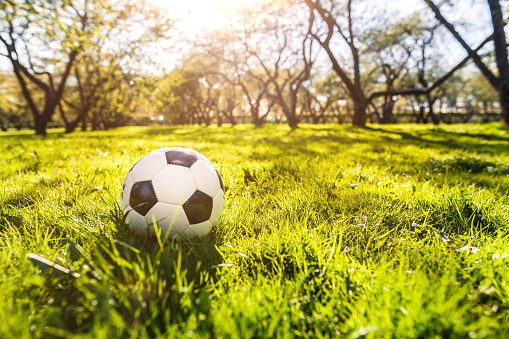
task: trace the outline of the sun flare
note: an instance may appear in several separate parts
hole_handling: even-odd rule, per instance
[[[218,28],[226,24],[231,17],[235,15],[236,10],[255,3],[259,0],[192,0],[184,2],[176,1],[155,0],[154,2],[157,6],[165,8],[174,13],[178,18],[182,19],[179,25],[186,31],[193,33],[205,28]]]

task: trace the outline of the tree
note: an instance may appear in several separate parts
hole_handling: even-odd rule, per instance
[[[418,15],[412,15],[409,19],[405,19],[392,24],[377,25],[363,35],[362,39],[372,42],[362,50],[363,54],[373,54],[373,60],[380,74],[378,82],[383,89],[388,92],[394,91],[399,83],[409,74],[412,67],[411,62],[416,50],[413,35],[419,31],[420,19]],[[382,96],[383,100],[379,106],[381,106],[381,113],[376,109],[377,103],[372,101],[379,123],[385,124],[395,122],[395,118],[393,112],[398,96],[389,94]]]
[[[23,95],[32,114],[34,122],[36,134],[42,135],[46,134],[47,124],[51,121],[65,89],[65,85],[77,57],[81,50],[91,23],[88,10],[92,0],[83,2],[58,0],[52,1],[34,0],[23,3],[8,1],[0,4],[0,41],[5,49],[0,55],[9,60],[22,90]],[[42,100],[36,100],[37,91],[43,92]],[[33,54],[36,49],[41,56],[37,57]],[[47,46],[46,50],[42,51],[43,46]]]
[[[390,122],[396,96],[393,92],[397,80],[401,75],[411,52],[412,46],[405,43],[405,38],[411,33],[406,23],[391,23],[386,14],[372,5],[362,1],[342,0],[301,0],[308,6],[310,17],[310,33],[326,53],[332,65],[332,69],[342,81],[353,105],[353,114],[352,123],[356,126],[365,126],[368,116],[368,107],[372,105],[381,122]],[[384,97],[381,115],[372,101],[378,97]],[[372,96],[379,91],[381,87],[372,85],[378,83],[381,77],[385,85],[385,92]],[[385,30],[380,30],[381,25]]]
[[[296,18],[300,17],[302,12],[300,7],[287,1],[279,1],[271,3],[261,3],[258,10],[265,15],[256,15],[257,11],[251,8],[241,36],[241,42],[250,58],[264,71],[266,78],[270,80],[273,90],[271,97],[280,107],[287,120],[288,125],[292,128],[297,127],[300,120],[298,112],[298,95],[304,82],[310,78],[312,68],[316,58],[316,52],[313,46],[313,40],[309,32],[309,27]]]
[[[436,80],[435,74],[429,74],[429,64],[431,63],[430,69],[434,71],[440,69],[440,63],[438,59],[440,57],[438,53],[432,53],[434,58],[428,55],[427,50],[434,41],[434,38],[437,27],[438,26],[421,27],[415,35],[415,40],[418,50],[419,58],[417,64],[417,78],[418,82],[422,88],[426,88],[430,85],[430,81]],[[428,118],[436,125],[440,124],[438,118],[435,114],[433,107],[438,97],[433,96],[431,91],[427,91],[424,95],[426,99],[428,111],[428,116],[424,117],[424,112],[421,105],[421,112],[420,116],[423,123],[427,123]]]
[[[241,89],[248,106],[251,117],[251,122],[257,127],[264,124],[275,103],[274,99],[269,95],[271,91],[270,87],[272,83],[272,79],[265,77],[258,72],[248,69],[248,70],[243,77],[239,77],[237,82]]]
[[[313,41],[307,34],[307,25],[300,19],[303,10],[296,4],[287,0],[279,0],[274,2],[268,1],[258,2],[256,5],[240,9],[237,15],[228,30],[215,31],[197,39],[194,44],[203,54],[214,58],[214,63],[218,66],[210,70],[214,75],[218,76],[231,85],[240,87],[250,112],[252,122],[257,126],[263,124],[274,105],[279,105],[289,124],[292,128],[297,126],[300,119],[298,109],[298,95],[304,82],[309,78],[314,61],[316,51],[313,47]]]
[[[491,15],[491,19],[493,28],[493,34],[491,39],[494,44],[494,51],[496,62],[496,66],[498,70],[498,76],[493,72],[483,60],[479,54],[477,49],[473,49],[457,31],[453,25],[444,17],[436,4],[430,0],[424,0],[425,2],[435,15],[436,19],[447,28],[447,29],[460,44],[491,85],[497,91],[504,121],[506,127],[509,128],[509,66],[506,37],[504,29],[505,25],[500,1],[496,0],[487,0]]]
[[[392,114],[396,100],[399,96],[391,93],[396,91],[396,81],[399,80],[399,86],[404,85],[404,88],[421,89],[422,92],[415,93],[413,99],[419,107],[419,111],[416,122],[427,123],[429,119],[435,124],[439,124],[439,118],[434,111],[434,105],[438,97],[433,94],[441,89],[436,85],[433,90],[427,90],[443,73],[441,48],[437,47],[438,24],[429,24],[427,19],[420,14],[414,14],[407,20],[400,22],[392,29],[387,32],[380,32],[375,35],[375,43],[376,52],[383,60],[380,66],[385,83],[385,91],[390,94],[383,95],[384,100],[382,108],[382,115],[380,122],[385,123],[393,121]]]
[[[195,94],[197,94],[194,98],[196,110],[194,123],[203,124],[207,126],[211,125],[213,117],[212,116],[215,111],[217,119],[219,125],[221,125],[218,106],[219,96],[220,93],[218,84],[214,80],[216,79],[211,79],[205,76],[198,79],[201,86],[200,91]]]
[[[308,85],[304,87],[302,95],[302,103],[305,111],[309,114],[312,123],[316,124],[321,122],[326,123],[329,115],[336,115],[340,123],[342,116],[338,116],[342,113],[339,109],[339,101],[344,101],[347,97],[343,83],[338,80],[337,76],[329,72],[322,78],[312,78]]]
[[[148,99],[154,107],[155,110],[164,117],[171,124],[176,124],[178,125],[190,123],[192,113],[189,106],[185,104],[183,97],[191,85],[184,77],[184,75],[181,69],[177,68],[149,82],[153,85],[148,88],[147,95]]]
[[[239,87],[243,97],[248,107],[251,118],[251,122],[256,126],[262,126],[275,103],[269,94],[271,92],[272,78],[268,77],[258,64],[251,62],[251,56],[242,43],[242,29],[237,30],[233,29],[231,30],[219,30],[212,32],[204,37],[196,40],[195,45],[202,50],[204,54],[211,56],[216,60],[214,62],[217,67],[211,70],[213,74],[219,77],[223,80],[223,86],[231,88],[229,91],[236,92],[232,87]],[[226,106],[231,108],[231,102]]]
[[[101,88],[101,94],[98,98],[96,103],[92,107],[90,111],[92,119],[91,120],[92,130],[105,130],[126,125],[129,122],[131,114],[137,109],[142,90],[139,88],[145,86],[142,77],[136,74],[119,71],[113,73],[112,77],[107,80]]]
[[[496,90],[492,87],[486,78],[481,74],[476,74],[466,83],[467,95],[471,98],[475,105],[482,109],[483,113],[487,114],[488,113],[493,110],[493,108],[498,101],[497,94]]]
[[[29,126],[29,116],[25,102],[16,78],[13,73],[0,71],[0,130],[5,131],[10,127],[14,127],[19,129],[23,127]]]
[[[167,37],[174,23],[158,11],[142,2],[129,0],[121,0],[102,10],[100,14],[94,13],[95,32],[88,34],[87,48],[80,53],[70,77],[70,85],[64,96],[65,110],[60,106],[61,115],[66,127],[66,132],[72,132],[81,121],[82,129],[86,129],[86,125],[91,109],[101,101],[101,96],[108,96],[107,91],[114,91],[116,86],[112,82],[123,80],[125,74],[144,73],[140,68],[152,65],[148,48],[151,44],[156,43]],[[140,62],[144,63],[142,67],[137,66]],[[131,90],[141,88],[131,86]]]
[[[84,55],[74,68],[74,76],[75,80],[74,85],[67,87],[69,94],[69,100],[63,100],[70,110],[75,111],[74,117],[70,117],[65,112],[63,105],[59,103],[60,115],[65,125],[65,129],[66,133],[70,133],[75,130],[79,123],[82,123],[82,129],[86,131],[86,121],[92,108],[98,103],[100,96],[105,94],[105,84],[110,79],[102,74],[106,71],[88,55]],[[114,73],[117,67],[110,67],[107,71],[109,73]],[[110,89],[114,88],[110,86]]]
[[[356,36],[356,32],[354,26],[352,0],[348,0],[340,9],[336,2],[332,1],[328,2],[328,8],[325,8],[320,0],[303,0],[310,10],[310,35],[318,42],[329,58],[332,64],[332,68],[344,83],[354,104],[353,126],[365,126],[367,118],[367,109],[369,104],[369,100],[363,89],[362,83],[361,64],[361,57],[359,49],[359,41]],[[340,36],[351,57],[352,67],[352,74],[348,74],[346,63],[337,58],[333,50],[333,39],[336,35]],[[343,22],[338,21],[339,13],[345,13],[346,16]],[[322,20],[319,24],[317,23],[316,14]]]
[[[0,48],[0,54],[10,61],[25,98],[33,116],[36,134],[46,134],[46,129],[58,107],[67,132],[74,130],[79,122],[84,120],[90,111],[92,105],[96,103],[107,74],[104,69],[123,67],[122,73],[129,73],[125,68],[133,67],[133,62],[147,44],[169,32],[169,20],[162,20],[159,12],[145,5],[144,1],[124,0],[115,1],[103,0],[28,0],[24,2],[9,1],[0,3],[0,38],[4,52]],[[65,107],[61,104],[64,95],[67,103]],[[66,94],[66,90],[74,91]]]
[[[239,92],[237,87],[228,82],[227,82],[220,85],[220,93],[218,100],[218,119],[217,123],[220,127],[224,120],[225,120],[233,126],[237,124],[237,120],[234,113],[238,107],[240,102],[239,97],[240,97]]]
[[[281,107],[283,113],[286,117],[288,125],[292,128],[296,128],[301,119],[297,112],[298,98],[303,83],[309,79],[314,62],[312,54],[313,52],[312,40],[305,39],[302,45],[301,55],[302,60],[288,68],[280,69],[278,64],[274,65],[273,73],[266,68],[265,69],[268,74],[273,76],[274,79],[281,78],[281,81],[273,80],[275,91],[275,97],[278,103]]]
[[[354,9],[352,0],[346,0],[342,2],[333,0],[302,0],[308,7],[310,11],[310,24],[314,25],[312,35],[326,53],[332,64],[332,68],[343,82],[344,82],[354,106],[353,125],[364,126],[367,119],[367,107],[378,97],[393,98],[398,96],[421,95],[427,96],[441,85],[457,71],[466,65],[470,58],[494,38],[491,36],[486,39],[447,73],[439,77],[432,83],[425,81],[420,83],[420,88],[391,89],[392,85],[385,90],[370,91],[365,85],[371,82],[365,80],[369,78],[369,73],[362,62],[363,53],[370,49],[360,49],[362,43],[370,45],[366,40],[361,41],[358,27],[362,25],[368,27],[374,22],[380,26],[380,21],[359,18]],[[349,57],[336,55],[338,50],[337,46],[340,42],[344,46],[343,50],[348,50]],[[387,68],[388,77],[392,77],[396,74],[390,74],[395,70]],[[350,60],[350,67],[346,60]]]
[[[171,72],[163,76],[157,90],[156,101],[158,109],[171,123],[178,124],[201,124],[210,125],[214,118],[218,119],[220,114],[218,106],[220,91],[220,80],[214,70],[218,67],[214,60],[210,58],[205,54],[197,53],[192,53],[184,58],[181,65],[172,70]]]

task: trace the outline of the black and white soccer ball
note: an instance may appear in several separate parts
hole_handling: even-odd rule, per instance
[[[127,175],[123,185],[121,197],[121,207],[127,222],[133,229],[140,232],[148,230],[151,234],[155,234],[154,222],[164,235],[169,231],[169,238],[178,237],[191,238],[204,236],[210,232],[220,219],[224,202],[224,188],[222,180],[218,172],[210,161],[203,155],[193,150],[179,147],[167,147],[155,151],[140,159],[132,168]]]

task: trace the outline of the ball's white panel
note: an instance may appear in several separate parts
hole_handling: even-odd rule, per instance
[[[214,167],[208,163],[202,160],[196,161],[191,168],[191,172],[192,172],[196,183],[197,189],[213,197],[218,193],[221,188],[219,179]]]
[[[126,176],[122,188],[120,203],[121,203],[121,208],[123,212],[129,205],[129,200],[131,189],[133,185],[133,181],[131,176],[131,172],[129,172]]]
[[[127,208],[125,212],[123,212],[127,214],[126,222],[136,231],[139,232],[144,232],[147,228],[147,223],[145,217],[141,215],[137,212],[129,207],[130,208]]]
[[[137,182],[141,181],[150,180],[167,164],[166,158],[164,153],[155,153],[153,152],[144,157],[135,165],[131,171],[131,174],[133,182]]]
[[[212,229],[213,226],[211,222],[207,220],[207,221],[197,224],[193,225],[190,225],[190,230],[199,237],[203,237],[209,233]]]
[[[213,207],[211,215],[209,219],[212,225],[212,226],[216,225],[219,220],[221,216],[224,204],[224,192],[221,190],[214,196],[213,201]]]
[[[147,222],[150,226],[150,230],[152,234],[156,234],[152,223],[155,219],[158,227],[162,230],[162,235],[169,231],[170,233],[169,237],[172,237],[183,234],[189,229],[189,222],[182,207],[162,202],[158,202],[147,214],[145,217]]]
[[[185,231],[186,232],[179,237],[186,239],[192,239],[198,237],[198,235],[191,229],[193,228],[189,228]]]
[[[158,201],[176,205],[182,205],[189,199],[196,189],[196,185],[191,170],[185,167],[174,165],[167,165],[160,170],[152,180],[152,183],[155,190]]]

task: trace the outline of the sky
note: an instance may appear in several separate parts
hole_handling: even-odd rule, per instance
[[[180,31],[177,35],[183,34],[187,37],[191,37],[209,28],[220,28],[233,14],[238,9],[244,6],[255,3],[258,0],[188,0],[184,1],[180,0],[146,0],[150,3],[168,12],[170,17],[177,20],[176,28]],[[165,69],[171,69],[175,67],[182,55],[179,45],[173,52],[154,50],[153,59]]]
[[[234,14],[235,10],[247,5],[256,3],[259,0],[189,0],[185,1],[175,0],[147,0],[159,7],[169,10],[171,14],[183,19],[179,26],[187,32],[193,34],[209,27],[217,28],[221,26],[230,16]],[[416,9],[425,7],[423,0],[366,0],[383,6],[387,6],[388,9],[401,11],[403,13],[408,13]]]
[[[147,0],[165,10],[170,11],[172,17],[176,17],[180,19],[178,26],[186,36],[191,37],[208,28],[219,28],[234,14],[235,10],[243,6],[255,3],[259,0],[189,0],[185,1],[179,0]],[[476,27],[469,26],[468,30],[463,31],[461,26],[457,27],[458,31],[464,34],[467,40],[472,46],[476,45],[487,36],[486,32],[489,27],[489,13],[485,1],[473,0],[460,0],[458,6],[451,10],[444,9],[444,16],[454,22],[458,20],[471,23],[477,23]],[[398,12],[402,15],[407,15],[420,10],[429,10],[423,0],[363,0],[386,9],[389,12]],[[452,56],[451,61],[460,60],[466,55],[463,49],[451,38],[450,44],[446,44],[447,52]],[[160,54],[156,59],[161,61],[166,68],[171,68],[178,61],[178,55],[165,53]]]
[[[168,9],[171,14],[182,20],[179,26],[191,34],[196,33],[200,30],[209,27],[218,28],[238,9],[242,7],[256,2],[258,0],[189,0],[185,1],[177,0],[148,0],[159,7]]]
[[[147,0],[161,8],[168,8],[172,14],[176,14],[180,18],[187,18],[182,21],[182,26],[191,31],[197,31],[206,27],[217,27],[224,23],[229,16],[233,14],[236,9],[246,5],[255,3],[259,0],[188,0],[184,1],[180,0]],[[476,17],[480,15],[483,19],[488,15],[486,6],[483,1],[481,6],[474,4],[481,2],[473,0],[463,0],[458,2],[459,4],[454,11],[448,13],[448,17],[453,21],[462,17]],[[402,14],[407,14],[414,11],[425,10],[426,6],[423,0],[367,0],[367,1],[392,10],[399,10]]]
[[[219,28],[234,14],[235,10],[243,6],[255,3],[259,0],[146,0],[162,9],[160,10],[169,11],[170,17],[179,19],[177,26],[180,30],[176,35],[184,34],[189,37],[209,28]],[[445,16],[452,21],[460,19],[466,22],[477,23],[477,27],[462,31],[461,26],[457,26],[458,30],[466,36],[467,40],[473,46],[485,38],[489,29],[489,15],[485,1],[475,0],[461,0],[454,10],[444,11]],[[385,7],[389,11],[397,11],[404,15],[421,10],[428,10],[423,0],[364,0],[372,3],[377,6]],[[173,68],[178,61],[181,50],[176,49],[172,54],[165,51],[154,51],[156,61],[158,61],[167,69]],[[464,54],[463,50],[455,41],[451,40],[450,46],[447,47],[453,59],[460,59]],[[0,60],[0,69],[11,68],[6,60]]]

